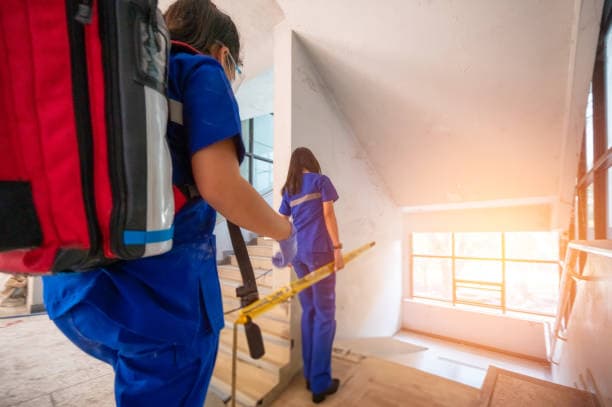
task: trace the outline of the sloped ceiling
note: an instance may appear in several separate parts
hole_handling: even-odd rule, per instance
[[[236,21],[243,40],[243,57],[248,78],[257,76],[273,67],[273,27],[285,18],[306,47],[336,103],[386,185],[396,204],[405,208],[468,208],[478,202],[530,204],[555,201],[568,209],[571,205],[589,83],[592,72],[603,0],[381,0],[215,0],[216,4]],[[172,1],[162,0],[159,5],[164,8]]]
[[[559,196],[571,189],[577,161],[581,125],[575,122],[583,115],[593,63],[602,0],[539,0],[527,1],[505,0],[387,0],[375,2],[368,0],[277,0],[290,24],[305,45],[345,117],[399,206],[412,207],[482,201],[517,200]],[[562,180],[565,166],[571,167]]]

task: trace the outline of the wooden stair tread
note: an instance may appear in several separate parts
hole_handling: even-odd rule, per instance
[[[221,284],[222,297],[237,299],[236,292],[236,288],[240,286],[242,283],[237,281],[229,280],[220,280]],[[270,286],[262,285],[258,284],[258,290],[260,297],[272,293],[272,290]]]
[[[237,360],[237,401],[248,406],[256,406],[261,399],[271,392],[278,383],[278,377],[272,373],[251,365],[240,360]],[[220,352],[218,354],[211,384],[219,391],[227,395],[231,395],[232,370],[232,359],[231,354]]]
[[[225,283],[232,286],[237,287],[242,284],[242,276],[239,271],[237,266],[235,270],[219,270],[219,279],[223,285]],[[257,288],[261,287],[272,288],[272,273],[262,270],[252,270],[255,275],[255,281],[257,284]]]
[[[239,267],[229,264],[224,264],[222,265],[218,265],[218,271],[221,278],[225,278],[238,281],[242,281],[242,278]],[[253,271],[256,278],[264,279],[265,278],[272,275],[271,269],[254,268]]]
[[[277,336],[283,339],[290,339],[289,328],[289,323],[287,322],[279,321],[267,318],[258,317],[254,321],[262,330],[275,336]]]
[[[248,256],[250,257],[253,268],[272,269],[272,264],[271,257],[265,256]],[[230,264],[234,266],[238,266],[238,262],[235,255],[230,255]]]
[[[289,335],[289,328],[287,323],[283,326],[274,325],[270,326],[268,323],[269,321],[273,323],[279,321],[268,320],[264,318],[258,318],[255,322],[261,329],[265,344],[269,341],[282,346],[289,347],[291,342]],[[225,322],[225,327],[230,330],[233,329],[233,321],[226,319]],[[238,325],[239,335],[243,334],[243,325]]]
[[[273,253],[273,249],[272,246],[264,245],[248,245],[247,248],[249,255],[254,256],[272,257]]]
[[[290,353],[290,348],[283,346],[264,340],[265,354],[261,359],[269,364],[273,365],[277,370],[289,363]],[[237,336],[238,348],[239,353],[242,353],[243,359],[250,363],[257,365],[260,360],[255,360],[250,357],[246,338],[243,332],[239,332]],[[231,354],[233,343],[233,334],[232,329],[226,328],[221,331],[220,344],[224,346],[225,350]]]
[[[272,247],[273,245],[274,240],[269,238],[263,237],[257,237],[255,241],[258,246],[267,246]]]

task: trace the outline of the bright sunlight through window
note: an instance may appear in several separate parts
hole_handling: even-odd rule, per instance
[[[507,232],[503,233],[414,233],[412,241],[412,297],[443,301],[451,303],[499,310],[504,313],[515,312],[551,316],[555,314],[558,298],[560,272],[559,259],[559,237],[557,232]]]

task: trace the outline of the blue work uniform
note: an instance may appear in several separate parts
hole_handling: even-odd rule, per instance
[[[49,316],[71,341],[91,355],[113,366],[115,373],[115,398],[118,406],[202,406],[211,377],[218,348],[219,335],[224,323],[220,285],[217,272],[214,230],[216,212],[206,201],[196,198],[188,202],[175,217],[174,247],[170,252],[158,256],[114,263],[106,267],[79,273],[64,273],[44,278],[44,300]],[[240,136],[241,128],[237,104],[222,66],[211,57],[184,52],[173,48],[169,64],[169,98],[183,104],[183,126],[172,122],[168,126],[168,137],[173,163],[173,182],[179,186],[195,184],[191,168],[191,157],[198,151],[222,140],[234,138],[238,163],[244,158],[244,146]]]
[[[300,278],[312,271],[334,260],[333,245],[326,227],[323,214],[323,202],[337,201],[338,197],[336,190],[328,177],[315,173],[303,173],[301,192],[292,196],[285,192],[279,212],[286,216],[291,216],[297,232],[298,252],[292,264],[296,273]],[[325,392],[332,384],[331,369],[331,356],[336,327],[335,314],[335,286],[336,276],[333,274],[299,293],[299,297],[302,308],[302,349],[305,379],[309,382],[311,391],[316,394]]]

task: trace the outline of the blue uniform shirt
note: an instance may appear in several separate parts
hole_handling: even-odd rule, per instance
[[[315,173],[303,173],[301,192],[290,196],[287,191],[283,194],[283,198],[279,211],[283,215],[292,217],[293,223],[297,230],[298,252],[296,258],[302,260],[309,260],[313,254],[333,252],[333,246],[326,227],[323,215],[323,207],[322,202],[336,201],[339,197],[331,181],[327,176]]]
[[[199,198],[189,202],[175,217],[174,248],[163,255],[131,261],[118,262],[106,267],[83,272],[61,274],[44,278],[44,299],[50,318],[58,318],[78,303],[85,302],[96,307],[117,323],[138,334],[153,338],[188,343],[198,331],[218,331],[224,326],[220,286],[217,274],[214,235],[216,212],[203,199]],[[237,103],[222,66],[211,57],[173,50],[170,58],[168,96],[183,104],[183,126],[170,123],[168,127],[168,139],[172,156],[174,183],[178,185],[194,185],[190,157],[199,150],[222,140],[233,138],[236,144],[238,162],[244,158],[244,146],[240,137],[241,129]]]

